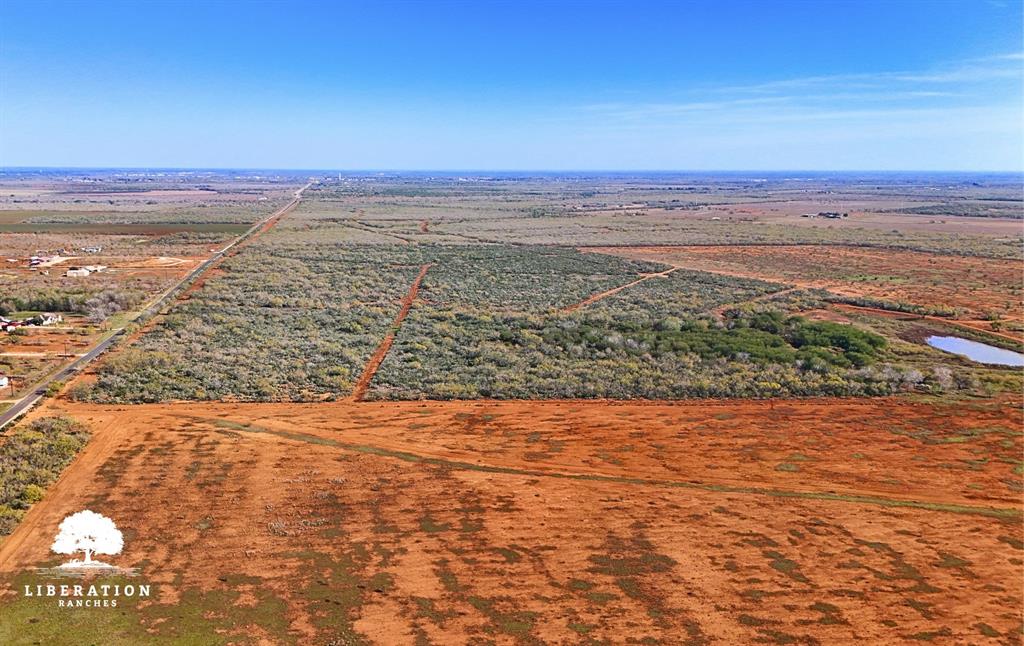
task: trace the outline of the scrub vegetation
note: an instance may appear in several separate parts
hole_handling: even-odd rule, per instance
[[[397,311],[397,302],[419,268],[405,265],[374,266],[361,254],[337,254],[331,249],[310,245],[300,250],[287,246],[255,246],[223,263],[222,270],[178,305],[135,344],[100,366],[97,387],[78,395],[102,401],[152,402],[177,399],[304,400],[347,394]]]
[[[988,257],[1005,255],[1012,238],[922,229],[914,216],[884,212],[885,197],[867,198],[863,185],[818,181],[799,185],[798,199],[784,179],[752,184],[739,179],[658,178],[487,178],[471,183],[443,177],[344,178],[311,188],[298,208],[218,268],[129,347],[100,364],[93,383],[74,388],[76,398],[102,402],[154,402],[178,400],[315,401],[345,397],[376,399],[669,398],[885,395],[906,390],[947,391],[976,383],[935,350],[914,350],[879,333],[885,326],[804,315],[842,303],[878,306],[915,315],[957,316],[961,311],[939,303],[891,304],[873,292],[851,293],[844,283],[875,285],[868,272],[879,253],[903,285],[908,274],[888,248],[938,251],[944,281],[958,277],[957,254],[970,255],[972,271],[987,270]],[[830,199],[816,210],[833,212],[844,198],[871,205],[895,223],[891,229],[853,226],[862,212],[837,220],[790,215],[788,208],[815,211],[812,200],[825,189]],[[759,243],[754,272],[684,267],[689,251],[672,252],[676,243],[716,245],[718,262],[742,265],[747,244]],[[829,275],[827,244],[848,256],[842,289],[809,289]],[[949,203],[977,198],[977,188],[966,184],[938,195]],[[428,267],[406,312],[401,304],[422,267]],[[774,249],[793,262],[770,272]],[[635,244],[670,245],[645,252]],[[915,268],[932,256],[918,252]]]
[[[886,394],[901,388],[904,374],[897,369],[877,370],[874,365],[884,353],[885,340],[878,335],[848,326],[784,316],[779,310],[753,314],[733,312],[721,321],[705,312],[722,300],[735,297],[719,288],[703,305],[704,312],[695,311],[693,286],[676,277],[675,282],[690,289],[678,308],[644,317],[617,316],[583,309],[569,315],[546,316],[527,313],[489,313],[465,307],[434,308],[428,305],[415,309],[404,324],[399,339],[377,374],[370,399],[563,398],[672,399],[694,397],[765,397],[783,395],[817,395]]]
[[[0,437],[0,536],[10,534],[28,509],[42,498],[47,488],[60,474],[89,440],[89,430],[81,423],[66,417],[45,417],[17,427]]]

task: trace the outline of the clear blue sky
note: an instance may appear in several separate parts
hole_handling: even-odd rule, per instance
[[[24,2],[0,0],[0,166],[140,166],[361,169],[822,169],[1021,170],[1024,160],[1022,97],[1024,4],[1021,0],[802,2],[373,2]]]

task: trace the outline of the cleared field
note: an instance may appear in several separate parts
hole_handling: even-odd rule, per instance
[[[925,310],[942,312],[994,331],[1023,332],[1024,290],[1019,261],[840,246],[755,246],[714,246],[610,248],[592,248],[587,250],[692,269],[723,273],[728,275],[784,282],[802,287],[827,289],[835,294],[917,306]]]
[[[231,236],[223,233],[203,234],[192,232],[153,236],[121,235],[86,233],[51,233],[33,232],[29,233],[0,233],[0,255],[4,260],[11,259],[23,262],[31,255],[49,255],[60,249],[79,250],[83,247],[100,247],[106,256],[148,257],[171,256],[176,257],[203,256],[208,255],[212,249],[221,247],[223,242]],[[4,267],[8,268],[14,263],[5,263]]]
[[[694,215],[688,212],[615,212],[582,215],[570,213],[566,215],[450,223],[440,222],[432,229],[436,232],[464,236],[478,241],[521,244],[551,244],[577,246],[695,245],[799,244],[804,245],[852,245],[1000,258],[1018,258],[1021,240],[1019,221],[992,234],[970,231],[959,233],[950,231],[924,230],[917,226],[905,228],[916,216],[885,215],[886,222],[873,226],[834,226],[820,221],[814,225],[794,226],[794,222],[760,220],[743,216]]]
[[[752,246],[712,246],[611,248],[591,248],[587,250],[693,269],[788,283],[805,287],[827,289],[838,294],[872,297],[927,307],[940,307],[964,312],[966,318],[980,318],[986,315],[1019,316],[1024,301],[1020,262],[1016,261],[840,246]]]
[[[165,224],[122,224],[90,223],[24,223],[0,225],[0,233],[33,233],[119,235],[148,236],[158,236],[192,232],[200,234],[232,234],[236,237],[248,228],[245,224],[177,224],[173,223]]]
[[[0,226],[7,227],[15,225],[34,225],[43,230],[59,229],[63,225],[73,231],[78,227],[138,227],[153,226],[158,228],[173,226],[181,227],[194,226],[196,231],[213,230],[234,225],[250,224],[283,206],[288,200],[282,196],[265,202],[221,203],[206,204],[195,200],[196,194],[188,194],[191,203],[184,206],[177,204],[168,205],[159,203],[145,210],[130,210],[126,208],[94,209],[83,209],[74,204],[62,204],[55,208],[12,210],[0,210]]]
[[[808,402],[625,404],[570,402],[134,406],[128,409],[52,403],[90,425],[95,437],[49,494],[0,547],[0,569],[10,586],[3,599],[0,641],[59,643],[72,627],[77,638],[121,645],[144,640],[210,643],[457,643],[489,640],[506,643],[618,642],[624,634],[659,643],[827,643],[850,642],[1014,643],[1020,626],[1022,558],[1019,399],[981,403],[915,404],[905,400]],[[128,599],[116,612],[93,612],[89,622],[16,592],[38,567],[56,563],[38,536],[51,536],[64,515],[87,507],[113,518],[128,537],[116,564],[141,568],[138,580],[154,584],[154,599],[142,605]]]

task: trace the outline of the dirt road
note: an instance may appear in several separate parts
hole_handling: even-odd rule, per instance
[[[367,363],[361,376],[354,387],[351,397],[352,400],[358,402],[362,400],[368,387],[381,364],[387,355],[394,341],[396,335],[418,294],[420,285],[432,263],[423,265],[401,302],[401,307],[392,324],[391,328]]]
[[[664,277],[680,269],[679,267],[674,267],[664,271],[651,274],[645,274],[641,278],[620,286],[595,294],[580,302],[569,306],[561,310],[565,313],[572,312],[620,292],[631,287],[638,285],[650,279]]]

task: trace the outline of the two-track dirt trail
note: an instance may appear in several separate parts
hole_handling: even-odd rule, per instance
[[[717,318],[722,319],[727,310],[743,305],[754,303],[767,301],[773,298],[798,291],[803,288],[797,287],[789,287],[778,291],[765,293],[754,297],[744,301],[729,303],[721,305],[711,310],[711,314]]]
[[[591,296],[584,300],[563,309],[562,312],[567,313],[572,312],[631,287],[635,286],[653,278],[664,277],[680,269],[680,267],[674,267],[660,272],[644,275],[640,278],[629,283],[599,293]]]
[[[401,307],[392,324],[391,328],[367,363],[361,376],[353,389],[352,396],[353,401],[361,401],[369,385],[392,345],[398,330],[410,310],[413,303],[417,297],[421,283],[432,263],[427,263],[422,266],[419,273],[412,283],[407,293],[401,302]]]

